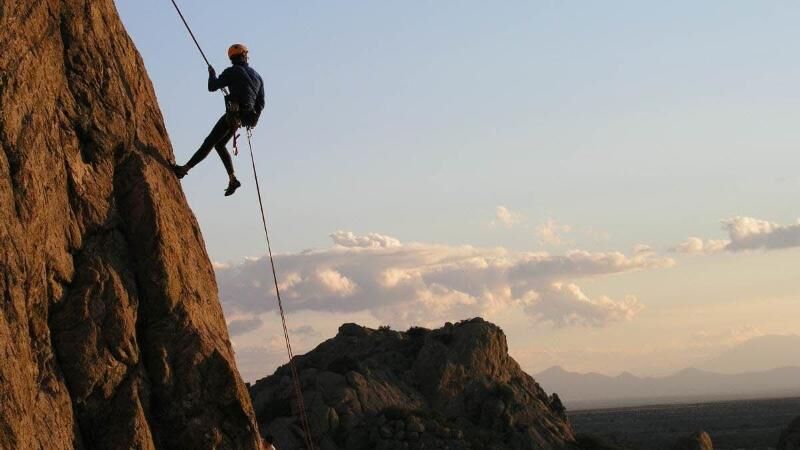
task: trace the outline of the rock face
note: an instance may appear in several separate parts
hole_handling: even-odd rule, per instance
[[[777,448],[779,450],[800,450],[800,416],[792,422],[788,428],[781,433],[780,439]]]
[[[558,396],[549,397],[538,385],[508,354],[505,336],[500,328],[481,319],[475,319],[433,330],[413,328],[403,333],[386,329],[373,330],[353,324],[343,325],[336,336],[296,360],[314,438],[321,449],[342,449],[353,450],[426,448],[431,449],[546,449],[567,448],[575,439]],[[285,366],[250,387],[260,426],[276,436],[276,447],[283,449],[302,449],[296,402],[291,395],[289,369]]]
[[[112,0],[43,0],[0,2],[0,214],[0,449],[257,449],[256,425],[250,399],[235,367],[212,270],[199,228],[168,165],[173,155],[155,96],[142,62],[119,19]]]
[[[671,450],[713,450],[713,444],[711,438],[707,432],[703,431],[698,431],[689,436],[683,438],[677,441],[671,448]]]

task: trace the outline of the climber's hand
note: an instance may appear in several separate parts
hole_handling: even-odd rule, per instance
[[[213,77],[212,78],[216,77],[216,73],[214,68],[210,65],[209,64],[208,69],[209,77]]]

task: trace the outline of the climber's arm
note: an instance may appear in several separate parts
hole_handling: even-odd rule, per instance
[[[229,86],[230,82],[230,74],[229,69],[227,69],[221,73],[218,78],[213,67],[209,66],[208,69],[209,74],[208,85],[208,92],[214,92],[218,90]]]

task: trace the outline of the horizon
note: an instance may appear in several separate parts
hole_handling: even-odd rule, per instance
[[[478,315],[504,328],[512,355],[529,374],[557,365],[584,372],[662,375],[702,362],[759,336],[794,334],[799,308],[800,213],[794,208],[800,191],[800,137],[796,134],[799,62],[791,56],[800,50],[800,5],[735,3],[601,4],[558,3],[489,5],[473,1],[387,5],[365,2],[282,4],[245,1],[246,14],[206,0],[183,5],[187,18],[218,72],[224,67],[226,46],[241,41],[250,46],[252,63],[267,83],[267,107],[254,141],[295,351],[306,353],[347,321],[374,327],[434,326]],[[226,174],[213,153],[182,182],[216,269],[222,304],[242,376],[249,381],[268,375],[286,361],[265,264],[262,237],[252,179],[245,160],[234,160],[245,186],[231,198],[222,197]],[[148,68],[179,163],[186,161],[222,112],[221,97],[207,93],[205,66],[169,2],[117,2],[118,10]]]

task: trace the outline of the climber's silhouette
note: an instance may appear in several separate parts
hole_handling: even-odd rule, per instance
[[[255,126],[265,105],[264,85],[262,79],[258,73],[248,65],[248,50],[243,44],[234,44],[228,50],[228,55],[233,65],[226,69],[217,77],[213,67],[209,66],[208,90],[212,92],[225,88],[230,89],[230,94],[225,96],[226,106],[226,112],[217,122],[198,150],[185,165],[174,165],[173,169],[178,178],[183,178],[190,170],[207,156],[213,147],[217,151],[229,176],[229,183],[224,196],[232,195],[241,184],[235,176],[232,159],[226,147],[227,142],[233,137],[240,126],[251,128]]]

